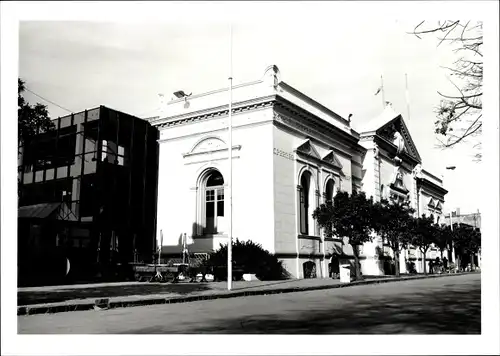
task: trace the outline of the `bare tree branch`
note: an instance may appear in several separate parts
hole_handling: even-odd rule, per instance
[[[482,131],[482,87],[483,71],[482,52],[483,38],[481,21],[472,24],[471,21],[463,22],[456,20],[437,21],[437,25],[425,26],[425,21],[420,22],[411,33],[420,39],[425,35],[434,33],[443,35],[437,37],[437,47],[445,42],[452,47],[452,51],[460,58],[455,60],[452,67],[444,66],[443,68],[451,73],[455,80],[448,79],[457,90],[457,94],[445,94],[440,91],[437,93],[443,98],[436,111],[435,133],[446,138],[442,140],[437,138],[441,148],[449,148],[464,142],[466,138],[480,135]],[[476,161],[482,158],[481,152],[473,154]]]

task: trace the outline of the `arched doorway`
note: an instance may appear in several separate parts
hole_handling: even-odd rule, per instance
[[[308,261],[303,263],[303,274],[305,279],[313,278],[317,278],[316,268],[316,264],[312,261]]]

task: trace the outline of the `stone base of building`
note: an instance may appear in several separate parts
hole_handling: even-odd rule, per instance
[[[355,262],[353,257],[341,258],[337,260],[332,260],[330,256],[325,258],[321,257],[313,257],[309,258],[305,257],[291,257],[279,258],[283,263],[283,265],[290,274],[291,278],[296,278],[300,279],[307,278],[332,278],[333,275],[340,273],[340,265],[349,264],[354,275]],[[384,266],[385,261],[384,260],[372,257],[361,257],[360,259],[361,271],[362,275],[377,276],[381,276],[386,275],[387,266]],[[405,271],[401,269],[401,274]]]

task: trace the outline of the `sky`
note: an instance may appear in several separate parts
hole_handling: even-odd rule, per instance
[[[294,18],[284,16],[258,21],[233,20],[232,52],[234,84],[260,79],[267,65],[275,64],[280,68],[282,80],[344,117],[352,113],[352,125],[356,129],[382,111],[382,95],[374,96],[383,79],[385,99],[393,104],[394,109],[402,113],[422,158],[424,169],[443,179],[447,191],[445,211],[459,207],[462,212],[476,212],[480,207],[480,196],[464,189],[474,180],[479,164],[473,161],[475,139],[451,150],[439,150],[434,132],[435,110],[440,100],[437,91],[454,94],[454,89],[448,80],[449,72],[440,66],[450,66],[455,58],[451,47],[444,45],[437,47],[436,35],[432,35],[419,39],[408,33],[419,23],[419,19],[408,19],[369,17],[357,22],[350,17],[332,15],[331,21],[298,21]],[[230,41],[229,21],[152,23],[27,21],[19,24],[19,74],[32,92],[68,110],[63,109],[27,92],[25,96],[28,101],[46,104],[52,118],[102,105],[143,117],[159,115],[159,93],[164,94],[168,101],[176,90],[200,93],[228,86]],[[410,112],[409,119],[405,94],[405,73],[408,77]],[[457,166],[454,171],[445,170],[445,166]]]

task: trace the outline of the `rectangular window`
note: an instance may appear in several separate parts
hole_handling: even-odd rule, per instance
[[[101,160],[108,163],[115,164],[122,166],[126,165],[125,154],[125,147],[117,145],[115,142],[104,140],[102,142],[102,147]]]
[[[224,216],[224,201],[218,201],[217,204],[217,216],[222,217]]]
[[[300,233],[306,235],[308,234],[308,221],[307,204],[306,204],[304,191],[303,188],[300,192],[300,213],[299,211],[300,217]]]

